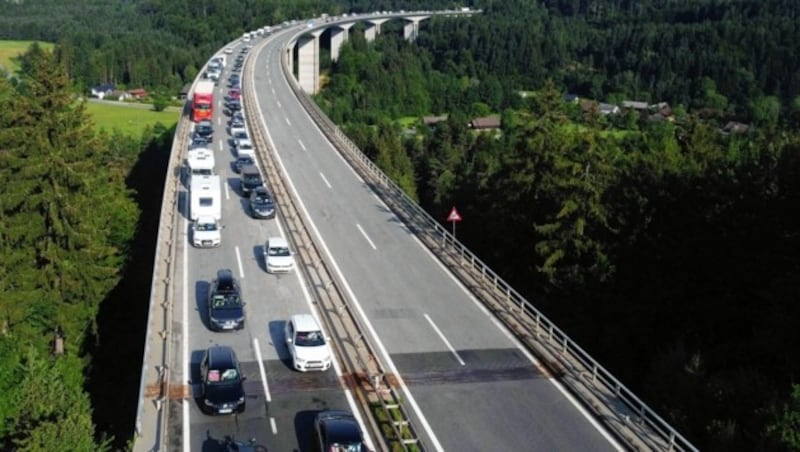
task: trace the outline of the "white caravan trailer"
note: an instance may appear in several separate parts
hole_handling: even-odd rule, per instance
[[[217,175],[196,175],[191,177],[190,190],[190,219],[195,222],[199,217],[208,216],[212,217],[217,220],[221,220],[221,192],[220,177]]]
[[[188,151],[187,156],[186,163],[189,174],[193,176],[196,175],[211,175],[214,173],[215,159],[213,152],[206,148],[196,148]]]

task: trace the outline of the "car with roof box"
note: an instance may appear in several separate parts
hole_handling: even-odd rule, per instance
[[[219,269],[215,278],[212,282],[208,297],[208,312],[209,324],[212,330],[217,331],[230,331],[243,329],[245,324],[245,303],[242,298],[242,293],[238,282],[230,269]]]

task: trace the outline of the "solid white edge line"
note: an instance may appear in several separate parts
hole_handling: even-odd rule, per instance
[[[189,360],[188,317],[188,236],[184,244],[182,256],[182,290],[182,325],[181,329],[182,341],[182,376],[187,383],[190,383],[191,376],[189,372]],[[182,409],[183,452],[191,452],[190,417],[189,406],[194,394],[182,402]],[[189,204],[189,200],[188,196],[184,196],[184,213],[188,212]],[[188,231],[188,222],[185,215],[182,222],[183,231]]]
[[[241,257],[238,245],[236,246],[235,247],[235,252],[238,266],[241,280],[242,279],[244,279],[244,274],[243,267],[241,259]]]
[[[346,388],[345,392],[345,396],[351,406],[355,406],[355,401],[350,390]],[[376,450],[372,441],[372,439],[368,434],[365,440],[367,444],[367,449],[370,451]],[[365,425],[360,413],[358,410],[353,410],[353,416],[356,418],[360,425]]]
[[[332,187],[332,186],[322,172],[319,173],[324,182],[330,190]]]
[[[300,271],[295,270],[294,273],[300,287],[302,291],[307,305],[310,312],[322,329],[322,323],[320,320],[320,316],[316,307],[315,307],[313,299],[308,289],[306,282],[303,278]],[[338,377],[342,377],[342,371],[337,359],[336,359],[335,354],[332,358],[332,364],[335,372]],[[286,237],[282,226],[281,222],[277,222],[280,237]],[[270,142],[272,145],[272,139],[267,131],[267,135]],[[329,337],[323,327],[323,336]],[[357,410],[357,406],[351,405],[351,410]]]
[[[377,249],[375,245],[371,240],[362,227],[357,222],[356,226],[357,228],[361,233],[371,247],[375,250]]]
[[[451,352],[460,364],[461,366],[465,366],[465,362],[461,358],[460,356],[441,331],[426,312],[424,316],[434,330],[439,336],[440,338]]]
[[[266,402],[271,402],[271,394],[270,394],[264,366],[259,344],[258,339],[254,337],[253,340],[253,344],[262,381],[262,384],[265,395]]]
[[[622,452],[628,450],[622,446],[596,419],[592,414],[588,412],[582,404],[567,390],[563,386],[559,381],[551,377],[548,379],[563,395],[590,423],[594,427],[617,451]]]

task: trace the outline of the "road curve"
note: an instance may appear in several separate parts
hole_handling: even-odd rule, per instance
[[[317,238],[330,255],[353,301],[389,366],[405,386],[404,392],[412,409],[413,422],[420,427],[430,450],[472,451],[499,450],[611,450],[621,448],[578,403],[540,369],[530,354],[455,280],[345,162],[312,121],[294,95],[280,66],[281,47],[291,39],[290,33],[280,33],[269,41],[258,54],[252,55],[261,125],[267,130],[284,174],[318,234]],[[259,235],[249,227],[237,233],[243,237]],[[272,313],[262,320],[269,322]],[[280,291],[280,287],[265,288]]]

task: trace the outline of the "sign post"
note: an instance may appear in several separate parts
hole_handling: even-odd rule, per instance
[[[452,233],[455,240],[456,232],[456,223],[462,221],[462,217],[456,209],[455,206],[453,206],[447,218],[447,221],[452,223]]]

